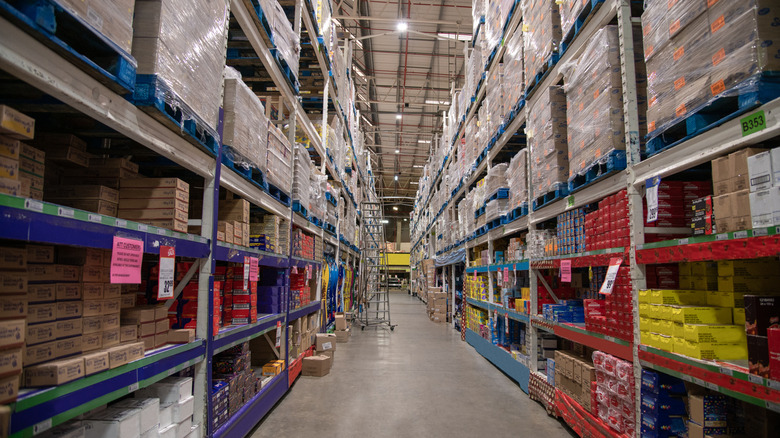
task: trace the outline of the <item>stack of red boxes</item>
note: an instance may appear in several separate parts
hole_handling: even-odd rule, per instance
[[[646,270],[646,274],[647,288],[652,289],[679,289],[679,264],[660,264],[658,265],[647,265]]]
[[[600,201],[597,210],[585,215],[585,234],[586,250],[589,251],[620,247],[628,248],[630,244],[630,235],[627,194],[625,189],[615,194],[607,197]]]
[[[584,300],[586,330],[611,336],[631,342],[633,338],[633,320],[632,289],[630,275],[630,268],[624,264],[620,266],[611,295],[607,295],[604,299],[588,299]]]
[[[691,206],[695,200],[711,195],[711,181],[660,181],[658,188],[658,217],[655,222],[645,222],[645,228],[690,228],[694,214]],[[646,233],[645,239],[647,243],[673,239],[682,236],[678,234],[668,234]],[[645,221],[647,217],[647,203],[645,199],[643,211]],[[690,233],[682,234],[683,238]]]
[[[197,329],[198,298],[198,275],[196,274],[184,288],[180,297],[176,300],[172,301],[169,307],[168,316],[171,323],[171,328],[178,329]],[[222,304],[222,287],[224,282],[219,280],[219,269],[215,274],[213,294],[213,306],[215,310],[213,318],[213,335],[217,334],[221,325],[220,317],[221,313],[218,310]],[[176,281],[179,282],[192,266],[192,262],[179,262],[176,266]]]
[[[233,325],[246,324],[257,322],[257,281],[247,281],[247,288],[244,290],[244,272],[243,265],[238,265],[241,267],[234,267],[233,278],[232,303],[232,313],[230,323]]]
[[[295,228],[293,231],[293,237],[292,241],[293,247],[293,256],[314,260],[314,255],[315,241],[313,237],[306,235],[300,228]]]
[[[555,276],[544,275],[543,278],[553,291],[559,300],[563,300],[576,299],[576,292],[573,287],[559,283],[559,278]],[[537,302],[537,314],[543,314],[542,307],[546,304],[555,304],[555,302],[541,281],[538,281],[537,290],[538,297]],[[530,300],[526,302],[530,305]]]
[[[305,270],[301,269],[297,269],[297,271],[290,274],[290,287],[291,297],[290,301],[292,310],[305,306],[311,302],[311,295],[310,288],[307,283],[306,280]]]

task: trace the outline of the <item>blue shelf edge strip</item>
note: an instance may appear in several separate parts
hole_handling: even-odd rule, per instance
[[[530,376],[530,371],[526,366],[512,357],[510,353],[497,346],[494,345],[477,334],[470,329],[466,329],[466,341],[481,355],[492,363],[507,375],[517,382],[523,391],[528,393],[528,387]]]

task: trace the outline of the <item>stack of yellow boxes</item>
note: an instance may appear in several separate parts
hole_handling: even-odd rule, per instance
[[[33,139],[35,120],[7,106],[0,105],[0,193],[17,196],[21,196],[22,181],[20,181],[20,150],[23,146],[18,140],[29,140]]]
[[[482,276],[478,276],[474,277],[473,274],[470,276],[466,276],[466,295],[473,299],[484,301],[488,301],[488,286],[486,277]]]
[[[467,309],[467,322],[466,324],[467,328],[475,332],[476,333],[480,333],[482,326],[486,326],[488,323],[488,316],[486,311],[482,309],[474,307],[469,306]]]
[[[641,342],[646,345],[700,359],[717,360],[743,360],[747,358],[747,344],[745,330],[744,295],[769,290],[778,278],[773,275],[774,263],[767,259],[731,261],[680,263],[680,290],[640,290],[639,303]]]
[[[521,298],[515,298],[515,311],[522,313],[526,312],[526,306],[530,306],[530,299],[530,288],[524,286],[521,290]]]

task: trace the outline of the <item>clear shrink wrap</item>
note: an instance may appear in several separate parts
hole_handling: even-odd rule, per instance
[[[309,207],[310,215],[323,221],[326,213],[326,204],[331,204],[326,200],[325,189],[327,182],[327,177],[314,167],[311,172],[309,181],[310,187],[310,203]]]
[[[531,184],[534,198],[555,190],[563,186],[567,186],[569,165],[566,140],[567,136],[566,101],[563,86],[552,86],[539,90],[529,108],[526,132],[528,145],[530,150]]]
[[[708,3],[713,4],[721,0],[645,0],[645,10],[641,17],[643,29],[644,48],[645,60],[649,60],[655,53],[664,48],[667,43],[707,10]]]
[[[292,184],[292,199],[298,201],[305,209],[310,210],[311,198],[311,177],[313,164],[308,152],[302,144],[296,144],[294,151],[294,176]]]
[[[54,0],[90,25],[104,36],[117,47],[128,54],[131,52],[133,36],[133,21],[135,0],[116,0],[112,1],[98,0]]]
[[[476,32],[481,24],[484,23],[486,3],[488,3],[488,0],[472,0],[472,11],[473,27],[472,34]]]
[[[485,201],[500,189],[504,188],[508,188],[508,183],[506,177],[506,170],[508,167],[508,163],[502,163],[492,166],[488,171],[485,180]]]
[[[225,80],[224,103],[223,101],[224,115],[223,142],[225,147],[223,152],[237,165],[246,169],[257,168],[262,172],[266,173],[267,158],[268,122],[263,104],[253,91],[244,83],[239,72],[231,67],[226,66],[224,72]]]
[[[516,154],[511,160],[506,170],[506,177],[509,188],[510,195],[508,209],[512,210],[519,207],[528,202],[527,179],[527,157],[528,153],[527,149],[523,149]]]
[[[507,213],[508,209],[509,200],[505,198],[500,199],[495,199],[487,202],[485,210],[485,220],[490,221],[505,215]]]
[[[566,96],[569,170],[569,181],[585,172],[595,164],[605,162],[613,150],[625,150],[625,143],[621,71],[619,52],[618,26],[606,26],[595,33],[578,59],[571,64],[563,67]]]
[[[503,30],[509,13],[514,5],[514,0],[494,0],[485,2],[485,28],[486,46],[488,53],[498,46],[503,35]]]
[[[525,78],[523,52],[523,32],[517,29],[507,41],[504,56],[503,73],[504,73],[502,86],[504,95],[505,106],[507,107],[507,111],[511,110],[518,101],[525,96]]]
[[[654,138],[690,115],[720,98],[741,96],[758,90],[759,82],[764,74],[780,72],[780,26],[775,25],[780,21],[780,5],[770,0],[720,0],[710,3],[710,7],[678,32],[660,49],[656,49],[647,63],[647,94],[648,101],[647,122],[648,138]]]
[[[272,184],[287,194],[291,194],[291,177],[292,173],[291,164],[291,147],[287,137],[280,129],[269,122],[269,133],[267,147],[267,171],[266,176],[269,183]]]
[[[505,119],[506,115],[506,111],[504,95],[504,73],[503,64],[499,64],[492,74],[487,78],[486,85],[486,93],[485,102],[483,106],[487,112],[486,116],[487,122],[487,137],[490,138],[495,135]]]
[[[534,78],[539,73],[544,72],[547,67],[547,63],[553,52],[557,52],[561,39],[561,33],[560,12],[555,0],[524,0],[522,6],[524,24],[522,26],[525,58],[524,62],[526,82],[530,82],[530,78]]]
[[[558,0],[560,13],[562,35],[564,39],[573,28],[577,18],[584,8],[586,4],[590,3],[590,0]]]
[[[300,38],[295,32],[290,21],[280,3],[276,0],[259,0],[260,7],[265,14],[272,33],[273,43],[280,56],[287,64],[294,76],[298,79],[300,50]]]
[[[228,22],[228,6],[226,0],[137,0],[135,6],[135,16],[133,22],[132,54],[138,62],[137,74],[142,75],[156,75],[161,86],[157,89],[158,97],[172,107],[182,111],[184,119],[198,118],[214,132],[217,125],[219,108],[223,101],[223,69],[225,65]]]

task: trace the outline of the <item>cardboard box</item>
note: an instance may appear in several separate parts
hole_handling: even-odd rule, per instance
[[[20,156],[20,147],[21,149],[20,141],[4,135],[0,135],[0,156],[18,160]]]
[[[770,151],[765,151],[747,158],[749,178],[749,188],[751,192],[769,189],[773,184],[773,171]]]
[[[768,327],[777,326],[777,321],[780,321],[780,296],[756,295],[744,295],[745,313],[745,326],[747,335],[753,335],[766,336]]]
[[[111,314],[109,315],[104,315],[103,318],[102,325],[104,330],[114,329],[120,327],[120,319],[118,314]]]
[[[83,336],[79,335],[68,338],[63,339],[59,339],[55,341],[56,357],[64,357],[73,355],[78,354],[82,352],[82,337]]]
[[[5,105],[0,105],[0,133],[12,138],[23,140],[32,140],[34,136],[35,120]]]
[[[321,351],[336,350],[336,346],[337,340],[335,334],[329,334],[317,333],[316,336],[316,351],[319,352]]]
[[[79,335],[81,335],[83,330],[83,324],[82,318],[72,318],[74,319],[59,320],[55,322],[55,333],[58,338],[64,338]]]
[[[85,168],[89,166],[89,162],[91,155],[81,150],[71,147],[67,147],[63,148],[47,148],[47,159],[60,163],[60,164],[77,166]]]
[[[122,188],[119,193],[120,199],[119,204],[121,208],[125,199],[141,199],[145,200],[152,199],[175,199],[184,202],[189,202],[189,193],[184,191],[173,188],[158,188],[154,189],[134,188]]]
[[[17,272],[13,271],[0,271],[0,294],[23,294],[27,292],[28,288],[28,276],[27,272],[21,271]]]
[[[136,409],[140,411],[139,419],[140,421],[140,429],[142,432],[147,431],[153,428],[157,428],[159,423],[160,403],[159,399],[155,398],[126,398],[112,405],[112,407],[130,409]]]
[[[302,364],[302,376],[308,376],[321,377],[328,374],[332,365],[332,357],[321,355],[314,355],[316,356],[304,357]]]
[[[168,188],[172,188],[189,194],[189,184],[177,178],[129,178],[127,179],[123,179],[121,189],[149,189]]]
[[[89,334],[101,332],[103,331],[103,326],[102,324],[103,320],[103,316],[97,315],[99,316],[86,316],[82,318],[83,334]]]
[[[53,341],[31,346],[27,346],[24,352],[25,356],[23,362],[25,366],[29,366],[53,360],[59,357],[56,350],[56,345],[57,341]]]
[[[56,319],[67,319],[81,317],[83,310],[83,306],[81,301],[58,301],[56,304]]]
[[[56,340],[56,331],[55,333],[56,323],[51,322],[47,323],[27,325],[25,337],[27,345],[33,345]]]
[[[27,258],[26,249],[22,247],[15,247],[0,245],[0,270],[24,270],[27,265]]]
[[[80,267],[76,266],[60,264],[28,264],[28,274],[30,277],[42,282],[46,281],[59,282],[76,282],[80,280],[81,271]]]
[[[56,297],[57,300],[81,300],[83,288],[81,283],[58,283],[55,285]]]
[[[134,325],[124,325],[120,327],[120,342],[127,342],[134,341],[138,339],[138,326]]]
[[[280,360],[277,360],[266,363],[262,368],[262,376],[275,376],[279,374],[283,371],[285,367],[284,365],[284,361]]]
[[[54,255],[54,246],[50,245],[33,245],[30,244],[26,245],[27,253],[27,259],[28,263],[53,263],[55,258]]]
[[[120,343],[120,329],[116,328],[115,329],[105,330],[102,333],[102,340],[103,348],[107,348],[112,347]]]
[[[115,189],[100,185],[62,185],[53,187],[47,189],[46,197],[52,201],[65,200],[99,200],[117,204],[119,201],[119,191]],[[82,251],[87,250],[82,248],[68,248],[72,251]],[[102,250],[96,249],[89,249],[93,252],[102,252]],[[61,263],[71,263],[62,260]]]
[[[27,311],[27,322],[30,324],[55,321],[57,313],[57,303],[46,303],[44,304],[38,304],[30,305]]]
[[[124,438],[141,437],[140,420],[141,409],[117,408],[111,407],[92,414],[82,421],[88,431],[90,431],[87,436]]]
[[[20,375],[13,375],[0,379],[0,404],[7,404],[13,402],[17,399],[19,389],[20,379]]]
[[[87,353],[82,356],[85,364],[85,375],[87,376],[110,369],[109,368],[109,356],[107,351],[103,350],[102,351],[98,351]]]
[[[337,330],[334,332],[336,336],[336,342],[339,343],[344,343],[348,342],[351,335],[351,331],[352,330],[349,329],[345,330]]]
[[[22,369],[23,357],[24,356],[22,347],[9,349],[0,351],[0,377],[4,377],[10,375],[15,375],[20,373]]]
[[[97,350],[103,347],[102,342],[103,336],[101,331],[96,333],[84,334],[82,336],[82,351],[87,352]]]
[[[731,176],[730,191],[735,192],[750,189],[750,178],[749,173],[748,158],[766,151],[766,149],[758,148],[745,148],[729,155],[729,169]]]
[[[780,224],[780,187],[775,186],[762,190],[751,191],[749,197],[750,201],[751,221],[752,228],[758,228],[774,226]]]
[[[195,338],[195,330],[191,329],[177,329],[175,330],[170,330],[168,334],[168,342],[175,344],[183,344],[187,343],[194,342]]]
[[[33,304],[55,301],[56,299],[56,284],[36,284],[28,285],[27,296],[28,305]]]
[[[121,312],[121,323],[127,325],[137,325],[142,323],[153,322],[161,318],[156,318],[156,311],[155,307],[149,306],[145,306],[143,307],[136,307],[132,309],[126,309]]]
[[[84,357],[77,357],[75,358],[63,359],[54,361],[39,365],[26,368],[24,374],[24,386],[29,387],[56,386],[72,381],[85,376]]]
[[[235,199],[231,200],[219,200],[219,221],[236,221],[240,223],[249,223],[250,219],[250,204],[247,200],[239,199]],[[239,231],[243,236],[243,225]]]

